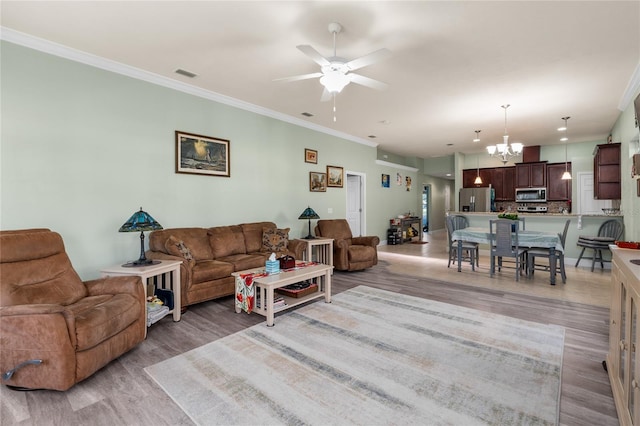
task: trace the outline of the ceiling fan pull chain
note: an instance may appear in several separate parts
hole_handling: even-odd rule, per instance
[[[333,121],[336,122],[336,97],[334,92],[333,97],[333,115]]]

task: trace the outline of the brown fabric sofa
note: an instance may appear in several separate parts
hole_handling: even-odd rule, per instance
[[[0,370],[4,375],[15,369],[8,381],[3,377],[3,384],[23,388],[65,390],[88,377],[114,359],[130,350],[144,339],[146,328],[146,306],[143,286],[139,277],[111,277],[82,282],[70,263],[60,235],[47,229],[0,231]],[[16,369],[22,362],[42,359],[41,363],[34,362]]]
[[[361,270],[376,265],[378,261],[376,247],[380,241],[377,236],[369,236],[353,237],[348,222],[344,219],[334,219],[332,220],[318,220],[315,230],[316,236],[335,239],[333,245],[334,253],[333,259],[335,270],[352,271]]]
[[[256,222],[236,225],[207,228],[176,228],[153,231],[149,235],[149,249],[146,253],[147,259],[169,259],[184,260],[181,266],[181,305],[186,306],[217,298],[234,294],[235,290],[235,279],[231,274],[236,271],[266,266],[265,262],[272,252],[263,245],[265,230],[275,232],[277,228],[274,222]],[[287,246],[276,253],[277,256],[288,255],[300,260],[307,244],[300,240],[290,240],[286,239]],[[188,254],[172,252],[172,241],[182,242]],[[287,236],[288,230],[282,230]],[[190,254],[191,260],[187,260]]]

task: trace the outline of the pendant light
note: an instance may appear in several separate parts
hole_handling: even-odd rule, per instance
[[[479,155],[477,158],[477,176],[474,181],[475,186],[476,185],[480,185],[484,183],[479,175]],[[475,131],[478,132],[480,131]]]
[[[571,180],[572,178],[571,174],[568,170],[568,156],[567,152],[568,138],[567,134],[568,130],[567,122],[570,118],[569,116],[561,118],[563,119],[565,124],[563,129],[565,134],[563,138],[560,139],[565,143],[565,171],[562,176],[560,180]]]

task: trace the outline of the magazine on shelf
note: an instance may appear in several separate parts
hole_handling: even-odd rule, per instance
[[[286,306],[286,303],[284,297],[280,296],[278,297],[274,297],[274,307],[279,307]],[[261,307],[261,301],[259,295],[258,296],[256,299],[256,307],[259,308]]]

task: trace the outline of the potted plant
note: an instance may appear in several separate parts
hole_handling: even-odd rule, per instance
[[[518,214],[516,213],[503,213],[505,212],[498,214],[498,218],[500,219],[517,220],[518,220]],[[511,224],[512,232],[515,232],[516,230],[516,224]]]
[[[517,220],[518,220],[518,214],[516,213],[507,213],[503,212],[503,213],[498,214],[498,218],[502,219]]]

